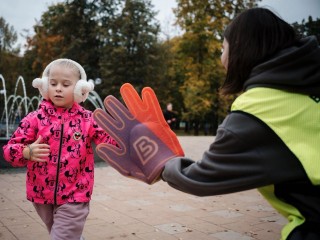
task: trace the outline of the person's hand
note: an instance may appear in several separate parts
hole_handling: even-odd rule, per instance
[[[107,96],[104,101],[104,104],[108,113],[100,109],[96,109],[93,115],[96,122],[101,127],[118,143],[119,147],[103,143],[99,144],[96,148],[97,154],[123,175],[129,177],[140,180],[149,184],[156,182],[159,178],[166,162],[175,157],[184,155],[183,151],[175,134],[165,120],[156,96],[152,89],[147,87],[142,90],[142,100],[131,84],[126,83],[120,89],[121,95],[126,104],[127,108],[118,100],[112,96]]]
[[[33,143],[29,145],[24,149],[24,153],[23,154],[27,156],[26,158],[32,161],[40,162],[44,162],[47,161],[47,157],[49,156],[50,152],[50,146],[47,144],[41,143],[42,139],[42,138],[40,135],[39,138]]]

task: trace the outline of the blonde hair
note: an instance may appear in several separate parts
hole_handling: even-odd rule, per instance
[[[50,64],[50,66],[47,70],[47,78],[50,74],[50,69],[55,66],[60,66],[64,67],[68,69],[70,69],[76,73],[78,77],[78,80],[82,79],[81,78],[81,73],[79,67],[73,62],[68,59],[57,59],[60,61],[55,61]]]
[[[84,102],[87,98],[88,96],[90,91],[93,91],[94,87],[93,81],[87,81],[87,77],[85,71],[82,66],[78,63],[70,59],[66,59],[62,58],[63,59],[58,59],[53,61],[49,64],[47,66],[43,72],[42,77],[43,78],[38,78],[34,79],[32,83],[33,87],[38,88],[40,92],[40,93],[44,99],[48,99],[48,78],[51,66],[60,65],[71,69],[74,70],[79,73],[79,79],[76,84],[74,90],[74,98],[75,102],[79,102],[77,103]]]

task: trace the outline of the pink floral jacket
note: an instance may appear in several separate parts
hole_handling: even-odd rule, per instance
[[[94,177],[94,157],[92,145],[92,140],[96,145],[103,142],[116,145],[115,141],[102,129],[93,120],[92,113],[76,103],[69,109],[54,107],[50,101],[43,100],[38,110],[30,113],[20,122],[19,126],[13,134],[7,144],[3,147],[4,157],[12,166],[18,167],[27,166],[26,188],[27,194],[27,199],[33,202],[43,204],[63,204],[69,202],[86,202],[90,201],[93,189]],[[46,162],[36,162],[28,160],[23,157],[22,151],[25,146],[34,142],[41,135],[43,139],[43,143],[50,145],[50,154]]]

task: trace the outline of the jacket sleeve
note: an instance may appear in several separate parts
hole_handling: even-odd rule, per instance
[[[242,112],[232,112],[219,127],[217,133],[215,140],[203,155],[201,160],[196,161],[186,158],[176,158],[166,163],[164,170],[161,178],[171,186],[181,191],[200,196],[206,196],[230,193],[251,189],[290,180],[307,177],[300,162],[272,130],[266,125],[255,117]]]
[[[14,167],[21,167],[26,166],[29,160],[25,159],[23,156],[23,149],[29,144],[33,143],[36,139],[37,131],[38,131],[37,124],[37,120],[33,118],[34,113],[31,113],[21,120],[18,127],[12,135],[7,144],[3,146],[3,155],[4,159],[8,162]]]

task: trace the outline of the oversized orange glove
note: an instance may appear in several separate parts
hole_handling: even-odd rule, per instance
[[[120,148],[118,148],[112,145],[103,143],[98,145],[96,149],[98,155],[123,175],[137,179],[150,184],[156,182],[159,178],[166,162],[175,157],[184,156],[183,151],[175,134],[165,120],[156,96],[153,90],[149,87],[145,87],[142,91],[142,99],[138,94],[131,84],[126,83],[120,89],[121,95],[126,104],[127,108],[118,100],[112,96],[107,96],[104,101],[104,104],[108,113],[100,109],[96,109],[93,115],[98,125],[104,129],[112,137],[116,140]]]

